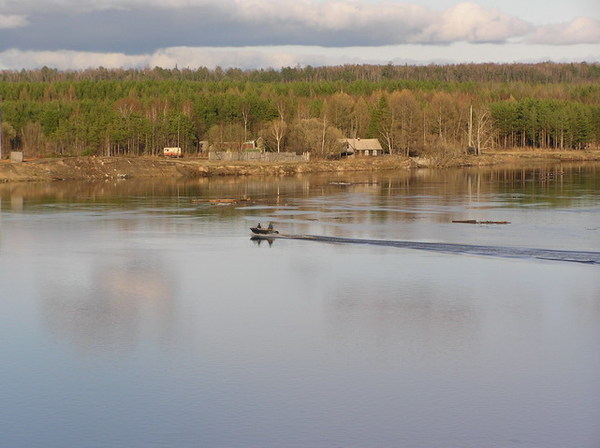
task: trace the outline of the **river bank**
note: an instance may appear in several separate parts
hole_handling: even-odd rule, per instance
[[[74,157],[28,160],[22,163],[0,162],[0,182],[23,182],[71,180],[89,180],[143,178],[187,178],[221,176],[272,175],[280,176],[306,173],[410,169],[425,168],[443,168],[465,166],[487,166],[516,163],[557,163],[571,161],[600,161],[600,151],[513,151],[489,152],[479,156],[416,158],[389,156],[373,158],[358,158],[334,161],[319,161],[284,163],[244,162],[212,162],[201,158],[168,159],[153,157]]]

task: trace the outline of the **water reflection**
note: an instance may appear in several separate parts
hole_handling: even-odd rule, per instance
[[[600,169],[600,163],[576,164],[572,162],[556,165],[533,166],[527,168],[506,166],[440,170],[423,169],[410,171],[345,172],[285,177],[211,178],[151,180],[142,179],[96,182],[9,183],[0,185],[0,199],[5,199],[4,208],[11,204],[9,209],[22,210],[25,200],[27,204],[44,203],[94,202],[105,201],[114,204],[137,197],[142,198],[179,197],[183,200],[219,198],[248,198],[255,204],[266,200],[270,205],[285,206],[290,198],[352,194],[356,196],[377,196],[382,200],[399,195],[431,197],[451,205],[466,189],[468,202],[475,205],[486,200],[489,195],[507,192],[506,201],[513,204],[543,201],[553,205],[581,199],[575,193],[584,190],[591,194],[600,189],[600,179],[596,174]]]
[[[325,310],[329,325],[336,339],[347,343],[351,341],[370,350],[375,346],[377,351],[389,354],[401,352],[405,362],[414,362],[411,358],[424,359],[434,359],[442,354],[443,358],[470,357],[479,350],[482,334],[482,309],[467,298],[454,297],[448,301],[436,291],[437,285],[431,282],[414,280],[403,283],[402,288],[379,288],[371,282],[365,285],[358,281],[349,280],[348,284],[334,292],[325,304]],[[369,328],[368,332],[361,332],[362,337],[366,334],[371,335],[372,340],[356,341],[354,337],[357,328]]]
[[[331,335],[344,350],[358,350],[379,359],[400,355],[407,369],[433,362],[455,366],[462,362],[480,362],[485,358],[489,364],[480,367],[491,367],[501,359],[513,366],[504,368],[536,368],[531,351],[539,346],[548,350],[556,343],[574,349],[570,355],[577,357],[592,348],[575,342],[581,334],[573,333],[574,326],[589,331],[600,323],[600,283],[595,279],[595,269],[585,266],[583,272],[578,266],[542,265],[527,269],[524,277],[522,265],[499,260],[489,260],[483,264],[476,259],[448,257],[443,271],[433,267],[436,261],[401,254],[400,260],[394,253],[385,251],[376,256],[353,254],[353,260],[359,259],[364,264],[349,263],[343,268],[336,267],[328,274],[337,280],[330,284],[324,300],[324,311]],[[545,359],[551,363],[558,361]]]
[[[169,267],[165,266],[158,262],[134,258],[116,263],[95,265],[91,267],[89,278],[73,280],[67,275],[63,277],[43,280],[40,284],[43,316],[52,334],[71,343],[79,349],[85,351],[130,349],[143,340],[146,325],[159,332],[153,336],[169,339],[175,325],[176,303],[174,299],[174,277]]]
[[[253,236],[249,239],[253,242],[258,246],[259,246],[263,243],[266,242],[270,248],[273,245],[274,241],[274,239],[270,238],[255,236]]]
[[[424,241],[438,247],[540,247],[599,251],[597,167],[562,167],[563,172],[507,168],[336,174],[282,178],[201,179],[176,182],[57,183],[49,185],[0,185],[0,321],[1,383],[8,385],[0,410],[0,446],[79,446],[83,440],[94,446],[309,446],[494,446],[592,447],[598,438],[600,286],[597,266],[408,249]],[[271,220],[282,233],[407,242],[412,245],[325,244],[321,241],[281,240],[274,244],[248,240],[248,227]],[[452,219],[511,220],[510,226],[459,225]],[[211,199],[235,199],[215,206]]]

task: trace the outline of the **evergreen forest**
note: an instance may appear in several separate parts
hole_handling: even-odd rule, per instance
[[[162,154],[164,147],[181,147],[185,156],[203,156],[208,149],[241,150],[242,143],[261,138],[267,151],[310,152],[314,158],[327,158],[340,154],[339,138],[378,138],[387,153],[405,155],[443,153],[462,154],[470,147],[486,150],[522,148],[537,148],[548,150],[600,148],[600,64],[472,64],[419,66],[373,65],[351,65],[331,67],[286,67],[276,70],[205,69],[148,69],[112,70],[101,68],[78,71],[59,71],[45,67],[38,70],[0,71],[1,148],[3,157],[11,150],[23,151],[26,157],[79,156],[83,155],[130,156]]]

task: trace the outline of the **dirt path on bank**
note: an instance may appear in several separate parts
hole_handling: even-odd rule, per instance
[[[424,167],[485,166],[509,163],[534,162],[600,161],[600,151],[539,152],[523,151],[505,151],[494,153],[488,153],[481,156],[467,156],[456,158],[412,158],[389,156],[373,158],[359,158],[336,161],[318,161],[286,163],[244,162],[210,162],[204,159],[168,159],[153,157],[76,157],[30,160],[20,163],[0,161],[0,182],[19,182],[71,180],[88,180],[146,178],[188,178],[218,176],[273,175],[292,175],[305,173],[408,169]]]

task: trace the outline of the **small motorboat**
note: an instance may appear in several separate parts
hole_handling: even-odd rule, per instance
[[[254,234],[259,235],[264,235],[279,234],[279,232],[275,230],[274,229],[272,224],[271,224],[266,228],[261,227],[259,222],[259,224],[255,227],[251,227],[250,229]]]

